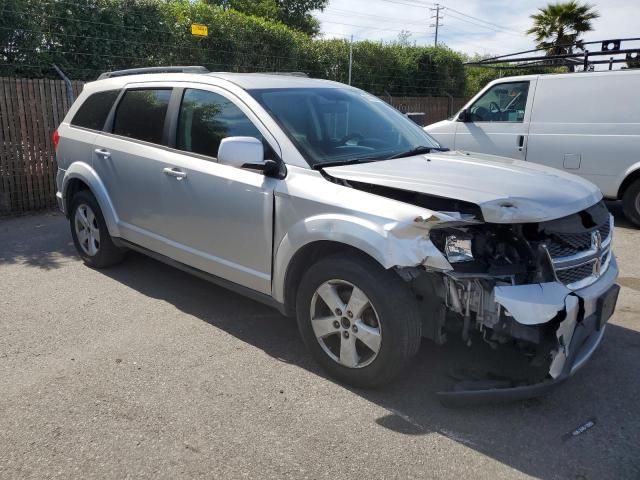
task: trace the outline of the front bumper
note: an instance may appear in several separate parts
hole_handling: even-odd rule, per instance
[[[558,331],[559,342],[565,344],[556,354],[551,364],[548,378],[541,383],[505,388],[495,388],[483,390],[471,390],[438,392],[439,399],[445,406],[460,406],[500,401],[515,401],[541,396],[557,385],[561,383],[582,367],[595,351],[603,338],[608,317],[604,318],[598,306],[599,300],[607,296],[616,299],[619,288],[615,283],[618,275],[617,261],[613,257],[606,272],[593,284],[575,292],[567,291],[562,300],[563,308],[557,309],[556,313],[563,309],[567,312],[565,318],[560,324]],[[528,305],[530,310],[538,313],[549,311],[550,307],[557,299],[549,299],[542,295]],[[519,297],[516,287],[506,287],[514,289],[514,296]],[[538,285],[540,292],[545,290]],[[515,302],[516,307],[520,304]]]

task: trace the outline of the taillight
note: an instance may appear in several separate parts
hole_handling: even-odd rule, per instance
[[[59,144],[60,136],[57,130],[55,130],[52,134],[52,139],[53,145],[55,150],[57,150],[58,144]]]

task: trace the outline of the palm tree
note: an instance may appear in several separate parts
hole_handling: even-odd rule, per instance
[[[600,16],[593,6],[588,4],[580,4],[574,0],[563,3],[548,4],[545,8],[540,8],[537,13],[530,17],[533,21],[533,25],[526,33],[535,36],[538,48],[546,50],[547,55],[557,55],[573,53],[573,44],[582,49],[580,34],[593,30],[592,21]]]

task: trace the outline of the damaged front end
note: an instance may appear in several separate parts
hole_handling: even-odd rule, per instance
[[[484,379],[474,376],[453,386],[453,390],[439,394],[442,401],[451,405],[503,399],[510,400],[533,397],[541,394],[576,371],[594,351],[603,336],[606,322],[613,312],[619,288],[615,283],[617,276],[617,265],[611,249],[613,228],[612,218],[602,202],[568,217],[546,222],[517,224],[463,223],[434,226],[429,233],[431,241],[450,263],[451,269],[437,269],[424,265],[412,271],[410,280],[415,293],[425,304],[423,334],[441,345],[454,335],[468,345],[482,341],[517,366],[509,374],[488,372]]]

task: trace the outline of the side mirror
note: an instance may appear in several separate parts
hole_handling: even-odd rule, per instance
[[[262,169],[265,163],[264,158],[264,148],[262,142],[256,138],[252,137],[239,137],[228,137],[223,139],[219,146],[217,158],[218,163],[233,166],[239,168],[248,165]]]
[[[459,112],[457,117],[457,121],[462,122],[468,122],[469,120],[469,114],[467,108],[463,109]]]

